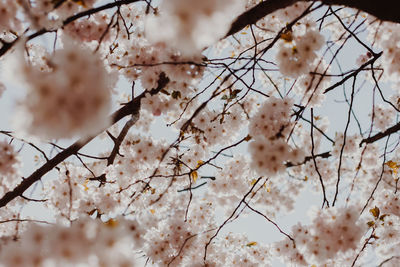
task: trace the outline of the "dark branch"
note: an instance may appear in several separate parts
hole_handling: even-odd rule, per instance
[[[285,8],[297,2],[297,0],[267,0],[269,1],[264,1],[255,6],[239,16],[232,24],[230,29],[226,36],[228,36],[237,33],[248,25],[255,24],[257,21],[279,9]]]
[[[69,24],[74,21],[86,16],[89,16],[98,12],[120,6],[129,4],[140,1],[142,0],[119,0],[121,1],[117,1],[110,3],[94,8],[83,11],[72,16],[63,21],[63,27]],[[20,38],[18,38],[10,42],[1,41],[2,45],[0,49],[0,57],[2,56],[10,50],[15,44],[18,40]],[[42,35],[46,33],[54,31],[55,30],[48,30],[43,28],[27,36],[27,40],[30,40]]]
[[[383,138],[399,131],[400,129],[400,122],[395,125],[387,129],[383,132],[380,132],[376,134],[373,136],[366,138],[361,141],[360,146],[361,147],[363,143],[370,144],[368,143],[373,143]]]
[[[302,162],[300,163],[296,163],[288,162],[284,165],[288,168],[296,166],[298,166],[302,165],[311,160],[314,158],[319,158],[317,157],[324,158],[329,158],[331,156],[331,152],[329,151],[318,154],[315,154],[313,158],[313,156],[306,156]]]
[[[389,21],[397,23],[400,23],[400,16],[398,10],[395,8],[389,8],[393,6],[393,1],[389,0],[381,0],[378,4],[376,0],[322,0],[321,2],[326,5],[341,5],[357,9],[363,11],[372,15],[383,21]],[[247,26],[255,23],[262,18],[278,10],[293,5],[300,0],[268,0],[262,2],[240,15],[232,24],[230,29],[226,35],[227,36],[237,33]],[[307,2],[315,2],[312,0],[307,0]]]
[[[48,161],[44,164],[38,169],[25,179],[17,186],[13,190],[6,193],[0,200],[0,207],[4,207],[6,205],[11,201],[17,197],[22,195],[30,186],[39,180],[47,173],[57,166],[59,164],[69,157],[77,154],[79,150],[98,135],[94,135],[89,137],[80,139]],[[114,124],[126,116],[131,115],[136,116],[139,114],[140,106],[140,102],[142,98],[144,98],[146,93],[155,94],[165,87],[169,81],[168,77],[163,73],[161,73],[158,82],[158,86],[150,91],[146,91],[131,101],[126,104],[121,108],[112,114],[111,117],[112,124]]]

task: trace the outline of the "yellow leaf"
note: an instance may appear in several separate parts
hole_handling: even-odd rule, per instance
[[[79,0],[71,0],[81,6],[86,7],[85,3],[83,2],[85,1]]]
[[[308,181],[308,176],[305,176],[304,181]]]
[[[89,179],[86,179],[83,185],[84,187],[84,191],[88,191],[89,189],[89,187],[87,185],[89,181]]]
[[[380,212],[379,208],[375,206],[374,208],[369,210],[372,215],[376,218],[378,218],[380,213]]]
[[[154,209],[150,209],[150,212],[153,214],[155,214],[155,210]]]
[[[113,219],[108,220],[106,223],[105,221],[106,226],[111,227],[109,228],[114,228],[118,226],[118,221]]]
[[[195,183],[198,177],[198,175],[197,171],[193,171],[193,173],[192,171],[190,175],[194,182]]]
[[[197,163],[196,169],[197,168],[199,168],[204,162],[202,160],[198,160]]]
[[[254,185],[257,181],[258,180],[254,179],[251,181],[251,185]]]
[[[252,241],[254,242],[249,242],[249,243],[245,245],[249,247],[250,247],[258,244],[256,243],[258,242]]]
[[[386,165],[391,169],[392,169],[393,174],[396,176],[397,176],[399,167],[396,162],[394,162],[390,160],[391,161],[386,162],[385,165]]]
[[[271,188],[269,186],[267,189],[268,194],[271,190]]]
[[[282,34],[281,32],[280,38],[284,40],[286,42],[291,42],[293,39],[293,35],[291,30],[288,30],[284,31]]]

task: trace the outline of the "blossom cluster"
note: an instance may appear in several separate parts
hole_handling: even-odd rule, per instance
[[[294,33],[290,31],[284,34],[288,35],[281,37],[284,39],[281,43],[279,50],[276,57],[280,72],[284,75],[295,78],[308,73],[312,69],[314,60],[317,58],[317,54],[314,52],[321,48],[324,43],[324,39],[321,33],[320,34],[317,30],[308,28],[304,35],[293,37]],[[295,39],[295,43],[291,42]],[[288,45],[288,40],[290,42]]]
[[[4,0],[0,0],[0,32],[1,32],[13,29],[18,29],[21,27],[20,22],[17,18],[16,14],[18,10],[18,5],[17,1]]]
[[[215,208],[212,203],[204,199],[193,203],[188,210],[187,219],[185,219],[185,208],[177,208],[173,216],[163,216],[161,211],[157,209],[147,213],[147,216],[142,216],[144,222],[148,222],[142,237],[146,242],[144,247],[135,247],[138,249],[143,249],[150,259],[152,263],[162,266],[166,265],[175,266],[204,266],[204,247],[209,242],[216,231],[216,224],[214,220]],[[229,234],[223,237],[216,237],[207,249],[207,257],[206,264],[209,266],[219,266],[227,264],[238,266],[253,266],[260,263],[269,267],[271,258],[268,250],[268,246],[254,242],[250,242],[245,236],[239,235]],[[168,201],[174,201],[174,206],[186,203],[184,196],[176,196],[168,199],[166,204],[169,205]]]
[[[202,137],[201,139],[208,145],[212,146],[218,144],[226,144],[235,139],[238,135],[240,129],[247,124],[245,117],[241,108],[237,106],[233,106],[226,115],[220,116],[219,117],[218,112],[209,110],[208,108],[205,108],[202,113],[194,118],[193,123],[195,127],[200,133],[197,134]]]
[[[384,131],[389,127],[392,125],[393,118],[395,118],[396,112],[392,107],[386,107],[382,105],[379,104],[374,107],[373,113],[369,115],[374,119],[374,126],[378,129],[382,131]]]
[[[321,106],[324,101],[326,97],[324,90],[328,87],[331,81],[330,76],[324,75],[316,75],[311,73],[307,73],[309,74],[302,75],[298,80],[294,88],[294,90],[297,95],[302,97],[301,104],[306,106],[313,107],[317,107]],[[312,71],[321,74],[327,73],[328,68],[324,61],[320,61],[322,62],[318,62],[316,67],[313,67]]]
[[[280,31],[282,27],[284,27],[293,20],[299,16],[308,8],[308,4],[305,2],[301,2],[299,1],[290,6],[285,8],[279,9],[269,15],[264,17],[257,21],[257,25],[260,28],[255,28],[257,34],[261,39],[268,38]],[[261,2],[257,0],[247,0],[245,8],[248,9]]]
[[[114,104],[129,107],[126,103],[140,95],[139,111],[133,114],[129,132],[120,129],[127,118],[123,118],[98,136],[105,145],[97,147],[95,153],[62,149],[65,140],[50,143],[51,150],[41,149],[36,143],[13,137],[13,132],[1,132],[12,137],[12,142],[0,142],[0,196],[17,194],[16,198],[0,209],[0,266],[135,266],[135,253],[154,266],[273,266],[272,256],[296,266],[342,266],[359,265],[370,247],[383,263],[397,266],[400,225],[400,204],[398,193],[400,150],[394,151],[393,133],[388,136],[383,158],[380,142],[369,143],[374,130],[380,130],[378,137],[391,132],[385,131],[396,116],[395,109],[374,102],[369,138],[360,124],[360,134],[338,133],[332,138],[324,108],[317,109],[309,122],[309,108],[321,106],[326,96],[325,92],[332,78],[346,90],[350,77],[360,82],[361,74],[375,71],[377,76],[398,81],[399,35],[397,26],[387,23],[379,24],[388,33],[381,33],[376,23],[366,19],[360,26],[370,22],[374,40],[371,45],[385,49],[380,60],[363,70],[343,70],[334,64],[348,40],[363,39],[362,30],[351,33],[337,22],[358,21],[363,13],[351,14],[347,9],[337,10],[304,1],[276,11],[243,29],[232,37],[224,38],[234,18],[257,4],[265,5],[271,1],[247,0],[214,0],[111,1],[98,9],[91,9],[99,0],[18,0],[0,0],[0,28],[2,51],[17,58],[18,64],[4,64],[5,80],[10,69],[27,90],[26,98],[20,102],[16,119],[27,134],[46,139],[89,137],[110,125],[109,110]],[[228,233],[231,223],[248,215],[258,216],[282,234],[282,240],[266,246],[241,234]],[[312,191],[324,196],[322,209],[313,211],[310,224],[299,223],[287,234],[281,226],[283,212],[304,212],[295,205],[301,203],[300,197]],[[22,178],[15,142],[29,145],[43,155],[43,166],[31,175],[39,186],[20,192],[27,180]],[[58,226],[41,227],[25,213],[32,204],[40,204],[53,215]],[[171,125],[174,142],[154,139],[155,134],[169,136],[160,125],[150,125],[154,121]],[[53,49],[35,39],[44,32],[57,33]],[[375,81],[385,103],[388,98],[399,108],[399,89],[391,95]],[[378,55],[369,51],[357,59],[358,66]],[[325,55],[317,54],[325,43],[325,29],[331,30]],[[169,82],[160,89],[158,81],[165,75]],[[358,109],[353,107],[351,121],[358,120]],[[89,17],[71,16],[85,10]],[[353,205],[361,199],[365,209]],[[121,93],[113,104],[111,94]],[[316,25],[314,15],[323,15]],[[118,77],[121,86],[113,90]],[[5,90],[0,81],[0,95]],[[335,202],[330,202],[336,189]],[[301,16],[306,10],[314,13]],[[329,76],[330,67],[336,71]]]
[[[346,138],[344,138],[344,134],[342,133],[336,133],[332,150],[332,155],[336,157],[339,157],[342,152],[342,155],[349,156],[356,155],[360,150],[359,144],[361,141],[360,137],[357,135],[346,135]]]
[[[394,192],[387,189],[383,191],[382,191],[375,201],[376,205],[380,207],[381,212],[384,214],[391,214],[400,217],[400,200],[399,196],[394,193]]]
[[[17,172],[17,167],[19,160],[18,162],[17,154],[12,145],[5,141],[1,141],[0,144],[0,174],[5,176],[6,177],[13,174]]]
[[[48,69],[40,70],[21,59],[22,66],[16,66],[23,70],[20,74],[28,89],[26,97],[20,104],[19,116],[15,120],[19,128],[31,135],[47,139],[68,138],[74,136],[84,136],[95,133],[108,125],[107,119],[110,107],[110,92],[116,80],[109,73],[97,55],[68,39],[64,39],[64,48],[56,51],[55,55],[48,59],[47,65]]]
[[[399,237],[400,239],[400,217],[395,215],[384,213],[382,219],[378,219],[376,230],[376,236],[379,238],[376,240],[377,244],[376,254],[383,262],[388,259],[393,259],[389,261],[384,265],[395,267],[400,263],[400,259],[398,257],[398,248],[400,245]]]
[[[70,227],[66,227],[58,225],[46,226],[42,226],[35,224],[30,225],[17,242],[9,241],[10,243],[2,247],[0,255],[3,266],[17,267],[30,266],[66,266],[69,264],[84,264],[92,266],[135,266],[136,260],[131,254],[130,248],[132,244],[135,232],[131,229],[129,221],[122,218],[115,220],[112,219],[104,223],[98,219],[93,219],[89,217],[85,217],[74,221]]]
[[[252,167],[261,175],[273,175],[280,172],[285,169],[285,162],[297,162],[302,161],[303,153],[300,149],[291,147],[286,141],[287,138],[293,126],[290,120],[291,110],[293,103],[291,99],[279,99],[271,96],[259,109],[252,119],[249,128],[249,134],[255,140],[250,143],[250,148],[249,148],[252,158]]]
[[[109,64],[119,70],[122,75],[130,81],[140,81],[141,86],[146,90],[150,90],[157,87],[157,83],[161,73],[165,73],[170,81],[160,94],[153,95],[149,94],[141,101],[143,111],[155,116],[163,115],[169,119],[179,116],[179,110],[183,107],[187,105],[192,94],[195,92],[198,81],[204,74],[204,69],[199,63],[201,59],[200,55],[188,56],[183,55],[175,49],[170,47],[163,43],[150,44],[148,40],[144,37],[144,8],[134,8],[127,6],[122,6],[121,13],[125,22],[133,25],[134,31],[130,30],[125,32],[122,30],[120,43],[107,58]],[[125,29],[124,25],[121,23],[120,28]]]
[[[168,1],[163,1],[160,7],[162,11],[158,16],[150,18],[146,21],[146,37],[153,42],[164,42],[169,45],[176,48],[185,55],[193,55],[201,52],[201,50],[215,42],[226,34],[235,15],[239,15],[242,8],[241,1],[236,0],[232,1],[226,0],[219,0],[215,1],[211,0],[198,1],[194,0],[172,0]],[[157,31],[162,26],[163,31]]]
[[[85,19],[78,21],[74,21],[67,25],[64,32],[70,36],[84,42],[97,41],[106,41],[110,38],[110,34],[107,34],[106,29],[107,29],[107,25],[110,19],[108,13],[97,13],[87,18],[89,19]]]
[[[71,1],[60,1],[44,0],[36,1],[32,2],[24,0],[21,5],[24,12],[25,17],[24,19],[31,23],[31,25],[39,29],[43,28],[48,29],[55,29],[59,28],[63,26],[63,21],[67,18],[79,12],[90,8],[94,5],[97,0]]]
[[[235,204],[239,203],[243,197],[255,183],[256,172],[252,170],[249,167],[251,163],[250,160],[243,156],[236,156],[225,163],[222,170],[217,172],[215,181],[210,182],[210,187],[208,192],[206,195],[207,199],[212,200],[216,205],[225,207],[224,212],[228,217],[235,208]],[[290,187],[282,186],[282,182],[271,180],[264,184],[260,184],[260,189],[252,198],[251,204],[255,207],[272,217],[284,211],[288,211],[293,210],[294,198],[299,192],[302,186],[301,184],[294,185],[294,188]],[[273,204],[279,202],[279,207]]]
[[[106,170],[107,177],[111,181],[116,181],[116,182],[120,188],[125,188],[140,178],[150,176],[152,171],[160,162],[164,154],[167,150],[167,147],[162,140],[156,141],[149,137],[138,135],[128,135],[121,147],[120,152],[124,157],[117,157],[115,164],[109,166]]]
[[[399,30],[400,28],[398,24],[389,22],[384,22],[381,24],[376,23],[374,24],[371,23],[369,29],[369,40],[375,43],[377,47],[378,47],[384,51],[382,58],[382,63],[385,68],[384,77],[389,80],[399,83],[400,55],[399,48],[400,37]],[[371,21],[375,18],[371,17],[369,18]],[[374,75],[377,76],[377,74]]]
[[[299,224],[293,226],[292,233],[292,237],[295,243],[294,247],[292,240],[286,240],[277,244],[276,250],[278,255],[285,257],[291,256],[290,262],[301,265],[316,264],[321,265],[334,263],[339,261],[347,256],[348,252],[353,252],[359,247],[360,241],[367,230],[367,225],[364,219],[359,217],[359,210],[354,206],[340,208],[333,207],[323,210],[314,211],[311,216],[312,220],[311,224],[306,226]]]

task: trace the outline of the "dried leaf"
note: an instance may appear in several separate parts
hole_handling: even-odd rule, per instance
[[[380,212],[379,208],[375,206],[374,208],[369,210],[372,215],[376,218],[378,218],[380,214]]]
[[[388,214],[384,214],[380,216],[379,219],[379,220],[384,221],[384,219],[387,215],[388,217]]]
[[[249,247],[250,247],[258,244],[256,243],[258,242],[252,241],[254,242],[249,242],[249,243],[245,245]]]
[[[173,91],[172,94],[172,98],[177,99],[181,98],[181,92],[179,91]]]
[[[293,41],[293,35],[291,30],[288,30],[284,31],[282,34],[281,32],[280,38],[284,40],[285,42],[289,42]]]
[[[198,174],[197,171],[193,171],[193,173],[192,171],[190,175],[194,182],[195,183],[196,182],[198,178]]]
[[[83,185],[84,189],[84,191],[88,191],[89,189],[89,187],[87,185],[89,181],[89,179],[86,179]]]
[[[111,227],[109,228],[114,228],[118,226],[118,221],[113,219],[108,220],[106,223],[105,221],[106,226]]]
[[[84,2],[83,0],[71,0],[74,2],[79,5],[83,7],[87,7]]]
[[[399,167],[396,162],[389,160],[391,161],[386,162],[385,165],[387,165],[392,171],[393,175],[397,177]]]

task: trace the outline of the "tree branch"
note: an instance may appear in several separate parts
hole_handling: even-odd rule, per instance
[[[370,14],[384,21],[389,21],[397,23],[400,23],[400,16],[398,10],[395,8],[389,8],[393,6],[393,1],[389,0],[381,0],[378,4],[376,0],[322,0],[321,2],[326,5],[341,5],[357,9]],[[301,0],[266,0],[256,5],[239,16],[232,24],[230,29],[226,35],[227,36],[237,33],[247,26],[255,23],[262,18],[278,10],[293,5]],[[304,0],[308,2],[314,2],[314,0]]]
[[[230,29],[226,35],[227,36],[237,33],[248,25],[255,24],[257,21],[279,9],[285,8],[297,2],[299,0],[268,0],[262,2],[240,15],[232,24]]]
[[[143,0],[119,0],[121,1],[117,1],[110,3],[94,8],[89,9],[81,12],[69,17],[65,20],[63,22],[62,28],[63,27],[69,24],[74,21],[86,16],[89,16],[98,12],[116,7],[121,7],[119,6],[130,4],[135,2],[142,1]],[[0,57],[2,56],[10,50],[15,44],[19,39],[20,38],[16,38],[16,39],[10,42],[1,41],[2,45],[0,49]],[[46,33],[54,31],[55,30],[50,30],[43,28],[27,36],[27,40],[30,40],[42,35]]]
[[[383,138],[399,131],[400,131],[400,122],[395,125],[389,128],[382,132],[380,132],[376,134],[373,136],[363,139],[360,143],[360,147],[361,147],[363,143],[369,144],[379,140]]]
[[[22,195],[30,186],[39,180],[47,173],[54,168],[60,163],[69,157],[78,153],[78,151],[98,135],[93,135],[93,136],[82,138],[71,145],[51,159],[49,160],[38,169],[25,179],[17,186],[13,190],[6,193],[0,200],[0,207],[4,207],[11,201],[17,197]],[[166,77],[165,73],[161,73],[159,77],[158,84],[157,88],[155,88],[149,91],[145,91],[137,97],[112,114],[111,117],[112,124],[114,124],[126,116],[130,115],[137,116],[140,110],[140,102],[142,98],[144,98],[146,93],[149,93],[153,95],[158,93],[160,91],[166,86],[169,81],[168,77]]]

